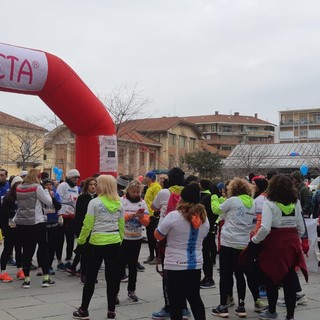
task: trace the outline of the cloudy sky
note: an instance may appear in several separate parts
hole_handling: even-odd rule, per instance
[[[257,112],[259,118],[278,124],[279,110],[320,107],[320,41],[320,0],[314,0],[105,0],[31,0],[25,1],[11,0],[1,3],[0,23],[1,27],[0,42],[42,50],[54,54],[69,64],[96,95],[102,96],[125,83],[132,88],[136,83],[142,95],[151,101],[148,112],[154,117],[210,114],[218,111],[223,114],[238,112],[244,115],[253,115]],[[0,92],[0,110],[23,119],[31,116],[52,115],[51,110],[37,97]]]

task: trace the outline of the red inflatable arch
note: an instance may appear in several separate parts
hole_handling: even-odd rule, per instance
[[[96,173],[107,173],[116,175],[117,167],[117,147],[114,124],[108,112],[99,100],[72,69],[61,59],[51,54],[42,51],[9,45],[0,43],[0,90],[15,93],[34,95],[38,95],[48,106],[65,124],[76,136],[76,166],[83,178],[90,176]]]

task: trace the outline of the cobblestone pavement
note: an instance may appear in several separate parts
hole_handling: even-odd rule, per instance
[[[32,319],[61,320],[72,319],[72,313],[80,304],[83,287],[78,278],[57,270],[53,277],[56,282],[56,286],[47,288],[41,288],[42,277],[37,277],[32,270],[31,275],[31,289],[21,289],[21,281],[15,280],[10,283],[0,283],[0,320],[25,320]],[[130,302],[127,298],[126,283],[121,283],[120,300],[120,305],[116,307],[117,320],[140,319],[150,319],[152,312],[160,310],[163,305],[161,278],[157,272],[154,265],[145,265],[145,272],[139,272],[136,293],[139,298],[139,302]],[[320,274],[319,273],[310,273],[310,280],[308,284],[301,278],[302,287],[308,299],[308,304],[304,306],[297,306],[295,319],[314,320],[320,320]],[[90,319],[95,320],[106,319],[106,296],[103,269],[99,274],[95,292],[89,308]],[[207,319],[216,319],[217,317],[211,315],[211,308],[219,304],[219,291],[218,287],[209,289],[201,289],[201,293],[206,309]],[[258,314],[253,312],[253,299],[248,291],[246,301],[247,319],[258,319]],[[143,244],[139,259],[141,263],[148,255],[147,244]],[[279,319],[285,319],[285,308],[278,307]],[[234,313],[235,307],[229,309],[230,315],[229,319],[239,319]],[[11,276],[15,276],[16,268],[9,266],[7,270]],[[215,281],[219,284],[219,275],[215,268],[214,273]],[[282,295],[282,289],[279,294]]]

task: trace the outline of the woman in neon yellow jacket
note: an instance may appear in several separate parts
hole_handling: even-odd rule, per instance
[[[88,307],[94,291],[96,278],[103,260],[105,264],[105,277],[107,284],[107,298],[108,304],[107,319],[115,319],[115,307],[117,291],[117,282],[119,263],[120,246],[123,238],[124,230],[124,215],[120,200],[117,191],[117,183],[115,178],[110,175],[100,175],[97,179],[97,187],[96,191],[99,196],[89,202],[88,208],[79,237],[77,241],[79,245],[85,244],[87,237],[90,236],[89,245],[89,250],[91,250],[90,258],[90,262],[86,279],[83,290],[81,307],[72,314],[75,319],[89,319]]]

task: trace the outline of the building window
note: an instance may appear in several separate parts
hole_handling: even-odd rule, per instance
[[[145,165],[145,153],[144,152],[140,152],[140,157],[139,155],[140,159],[140,165]]]
[[[195,150],[196,148],[196,139],[192,138],[190,138],[190,150]]]
[[[174,167],[175,165],[174,157],[175,156],[171,155],[169,157],[169,167]]]
[[[124,150],[122,147],[120,150],[119,148],[118,162],[119,164],[123,164],[124,162]]]
[[[171,146],[175,146],[176,144],[176,135],[169,133],[169,145]]]
[[[149,165],[150,167],[154,167],[155,165],[155,154],[152,152],[150,152],[149,157]]]
[[[129,163],[130,165],[134,165],[135,163],[135,151],[134,149],[130,149],[129,154]]]
[[[221,150],[230,151],[232,150],[232,147],[230,146],[221,146]]]
[[[179,136],[179,147],[182,148],[186,148],[186,137],[182,136]]]
[[[300,123],[304,123],[302,124],[307,123],[308,123],[308,119],[306,114],[302,114],[304,115],[300,115],[299,119]]]
[[[314,114],[313,117],[315,123],[319,123],[320,121],[320,114]]]
[[[222,125],[221,132],[232,132],[232,127],[230,126],[223,126]]]
[[[70,144],[69,146],[70,162],[74,164],[72,165],[75,165],[76,157],[75,146],[74,144]]]

